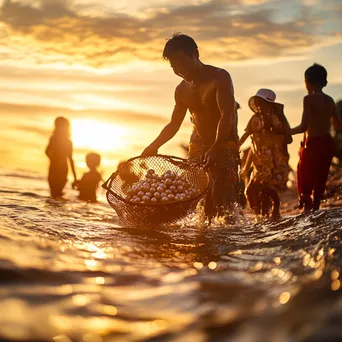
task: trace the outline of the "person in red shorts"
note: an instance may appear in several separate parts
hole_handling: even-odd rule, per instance
[[[325,68],[317,63],[305,70],[305,84],[309,94],[304,97],[303,104],[303,113],[301,123],[290,131],[292,135],[302,133],[304,133],[304,137],[299,154],[300,158],[297,168],[297,184],[299,200],[299,208],[304,210],[305,213],[318,210],[324,193],[327,179],[332,159],[334,155],[334,142],[330,134],[331,122],[337,130],[342,124],[337,115],[335,101],[321,90],[327,85],[327,72]]]

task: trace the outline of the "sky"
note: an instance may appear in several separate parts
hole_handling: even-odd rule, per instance
[[[174,105],[174,90],[181,80],[172,71],[168,62],[162,60],[162,53],[166,40],[176,31],[192,36],[198,43],[201,61],[227,70],[232,76],[236,99],[241,105],[238,130],[241,137],[251,115],[247,100],[261,88],[270,88],[276,92],[278,102],[285,104],[285,113],[292,127],[300,123],[303,97],[307,94],[304,85],[304,71],[315,62],[324,65],[328,71],[328,85],[324,90],[337,101],[342,99],[342,1],[338,0],[192,0],[138,0],[123,1],[95,0],[0,0],[0,168],[8,170],[24,170],[47,174],[48,160],[44,153],[56,117],[62,115],[71,120],[75,162],[79,175],[85,171],[85,154],[95,150],[102,155],[102,169],[105,178],[114,172],[119,161],[139,155],[169,121]],[[189,113],[176,137],[160,149],[160,153],[186,157],[180,143],[188,143],[191,127]],[[291,167],[296,168],[301,136],[297,136],[289,147]]]

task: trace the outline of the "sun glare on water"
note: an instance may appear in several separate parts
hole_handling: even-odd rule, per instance
[[[79,148],[85,148],[94,150],[99,151],[104,151],[116,149],[122,149],[126,147],[128,139],[127,138],[129,134],[129,129],[125,126],[88,119],[74,119],[72,122],[72,139],[74,147]]]

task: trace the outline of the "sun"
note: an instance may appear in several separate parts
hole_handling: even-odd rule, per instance
[[[77,148],[85,148],[100,151],[107,151],[115,149],[122,149],[126,147],[128,139],[127,138],[129,134],[129,129],[124,126],[91,119],[74,119],[72,122],[72,136],[73,146]]]

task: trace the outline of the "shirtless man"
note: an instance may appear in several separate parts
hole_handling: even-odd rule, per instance
[[[157,154],[160,147],[175,136],[181,125],[188,109],[190,112],[193,125],[193,132],[190,139],[189,150],[189,160],[196,162],[202,162],[206,164],[212,173],[213,179],[212,185],[208,192],[205,203],[205,213],[210,222],[211,218],[231,214],[233,206],[236,201],[236,187],[238,183],[238,168],[239,162],[237,124],[237,105],[235,101],[232,81],[228,72],[222,69],[202,63],[199,58],[199,53],[197,45],[191,37],[181,34],[176,34],[166,43],[163,53],[164,59],[169,61],[174,73],[183,79],[175,91],[175,104],[170,123],[166,125],[159,135],[143,152],[143,156]]]
[[[304,97],[303,114],[301,124],[290,131],[292,135],[302,133],[304,133],[304,140],[301,144],[300,155],[300,159],[297,168],[297,184],[299,199],[299,206],[301,210],[304,206],[304,212],[315,211],[319,209],[320,203],[324,192],[329,170],[334,153],[334,143],[330,134],[331,122],[335,128],[341,127],[341,123],[337,115],[336,106],[333,99],[329,96],[322,92],[322,88],[327,85],[327,71],[323,66],[316,64],[307,69],[305,73],[305,81],[308,95]]]

